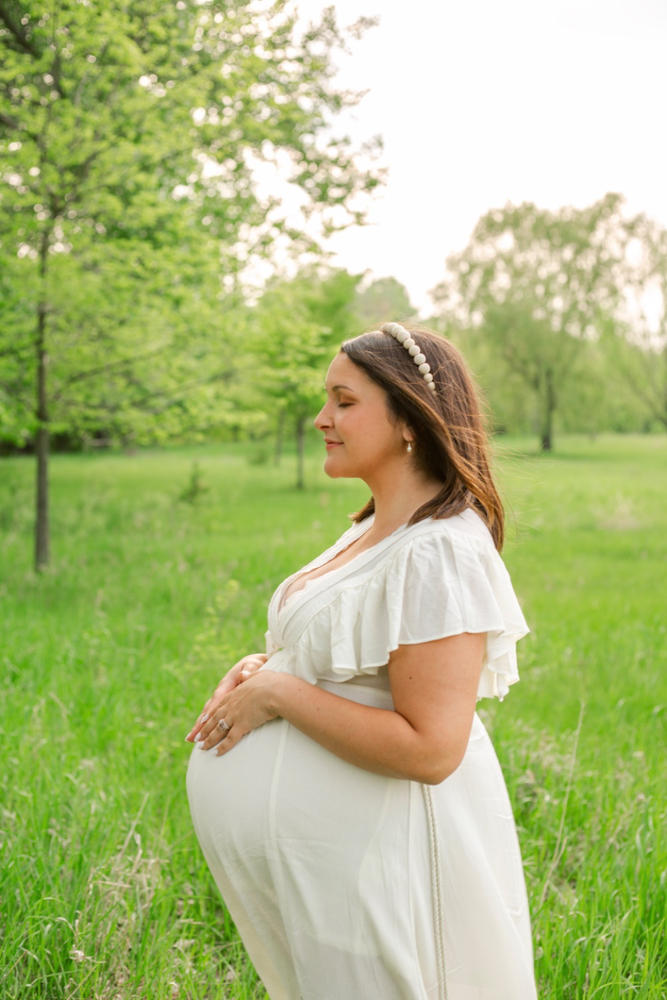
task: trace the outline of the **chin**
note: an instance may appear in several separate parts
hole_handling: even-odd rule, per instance
[[[325,462],[323,466],[323,470],[329,478],[340,478],[342,474],[340,471],[335,469],[330,466],[329,462],[325,460]]]
[[[352,475],[334,461],[333,456],[328,455],[325,460],[323,467],[323,470],[328,477],[333,478],[348,478]]]

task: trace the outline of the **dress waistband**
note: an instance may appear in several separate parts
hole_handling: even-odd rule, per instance
[[[385,688],[370,684],[359,683],[356,679],[354,681],[338,682],[319,680],[317,686],[329,692],[367,706],[393,710],[394,707],[391,692]]]

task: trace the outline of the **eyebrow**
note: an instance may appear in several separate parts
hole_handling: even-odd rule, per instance
[[[339,384],[333,386],[328,390],[326,385],[324,386],[325,390],[329,391],[334,392],[340,390],[346,390],[351,392],[355,391],[350,387],[345,385]]]

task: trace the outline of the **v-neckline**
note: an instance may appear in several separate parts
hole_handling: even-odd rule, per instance
[[[330,563],[359,540],[370,530],[374,523],[374,515],[362,522],[363,530],[358,533],[345,545],[339,547],[347,532],[340,537],[337,542],[318,557],[285,580],[279,589],[278,597],[277,618],[297,603],[296,599],[319,583],[349,568],[364,556],[372,553],[391,539],[400,531],[405,528],[407,524],[403,524],[377,542],[355,554],[351,559],[310,579],[306,579],[303,585],[284,598],[285,588],[298,578],[324,566]]]

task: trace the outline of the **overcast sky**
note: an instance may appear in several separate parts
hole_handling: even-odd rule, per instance
[[[369,92],[346,124],[360,140],[380,132],[384,140],[383,161],[389,170],[387,185],[374,201],[368,226],[335,236],[336,263],[356,273],[369,270],[376,277],[393,275],[406,285],[416,306],[428,312],[428,292],[442,276],[446,255],[464,246],[479,216],[492,207],[529,200],[548,208],[589,205],[610,190],[623,192],[632,210],[642,210],[667,226],[667,0],[372,0],[295,0],[304,17],[333,4],[343,25],[362,15],[379,16],[380,24],[354,45],[354,55],[341,63],[340,83]]]

